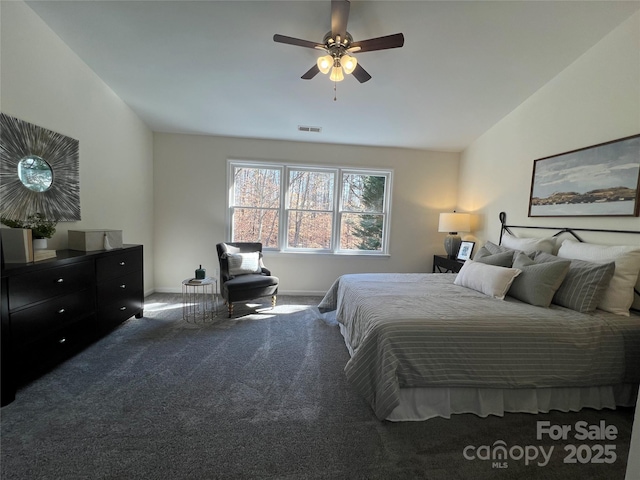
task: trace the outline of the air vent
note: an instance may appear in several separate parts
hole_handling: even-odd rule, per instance
[[[298,128],[299,131],[304,132],[316,133],[320,133],[322,129],[321,127],[299,125]]]

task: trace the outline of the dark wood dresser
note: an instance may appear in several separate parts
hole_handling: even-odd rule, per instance
[[[1,316],[1,402],[4,406],[14,400],[16,389],[19,385],[40,375],[65,359],[70,357],[132,316],[142,317],[144,299],[143,276],[143,247],[139,245],[126,245],[122,248],[108,251],[86,252],[70,250],[58,250],[56,258],[28,264],[5,264],[2,269]]]

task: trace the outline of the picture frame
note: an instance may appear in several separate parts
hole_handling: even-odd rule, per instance
[[[456,257],[459,260],[463,260],[465,261],[470,259],[475,245],[475,241],[462,241]]]
[[[75,139],[0,112],[0,197],[2,201],[0,212],[3,217],[14,220],[25,220],[31,215],[38,213],[48,220],[59,221],[81,221],[80,206],[79,161],[79,141]]]
[[[528,217],[605,216],[638,216],[640,209],[640,134],[539,159],[534,161],[528,212]]]

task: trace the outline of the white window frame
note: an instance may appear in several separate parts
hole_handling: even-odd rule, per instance
[[[393,176],[393,169],[388,169],[353,167],[331,167],[307,164],[299,164],[287,162],[267,162],[227,159],[227,184],[228,192],[226,208],[226,230],[227,238],[233,238],[233,232],[234,186],[234,171],[236,167],[280,170],[280,203],[279,214],[278,247],[264,247],[264,251],[277,251],[287,253],[319,254],[358,255],[389,256],[389,245],[391,218],[391,207]],[[288,243],[288,219],[290,210],[289,199],[289,188],[290,174],[291,170],[300,171],[309,171],[327,173],[333,173],[334,177],[332,234],[330,248],[326,249],[290,247]],[[382,212],[370,212],[374,214],[381,214],[383,218],[382,246],[381,250],[340,249],[340,230],[342,214],[355,212],[343,209],[342,202],[343,174],[350,174],[385,177],[385,192]]]

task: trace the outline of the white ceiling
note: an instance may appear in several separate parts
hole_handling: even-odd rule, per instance
[[[404,48],[356,54],[359,62],[374,77],[363,85],[350,76],[338,84],[335,102],[332,82],[322,73],[310,80],[299,79],[314,63],[321,51],[272,42],[274,33],[320,42],[330,27],[330,1],[49,1],[26,2],[154,131],[460,151],[500,120],[640,8],[640,2],[592,1],[352,1],[348,29],[355,41],[402,32],[406,38]],[[298,125],[323,127],[320,134],[298,132]]]

